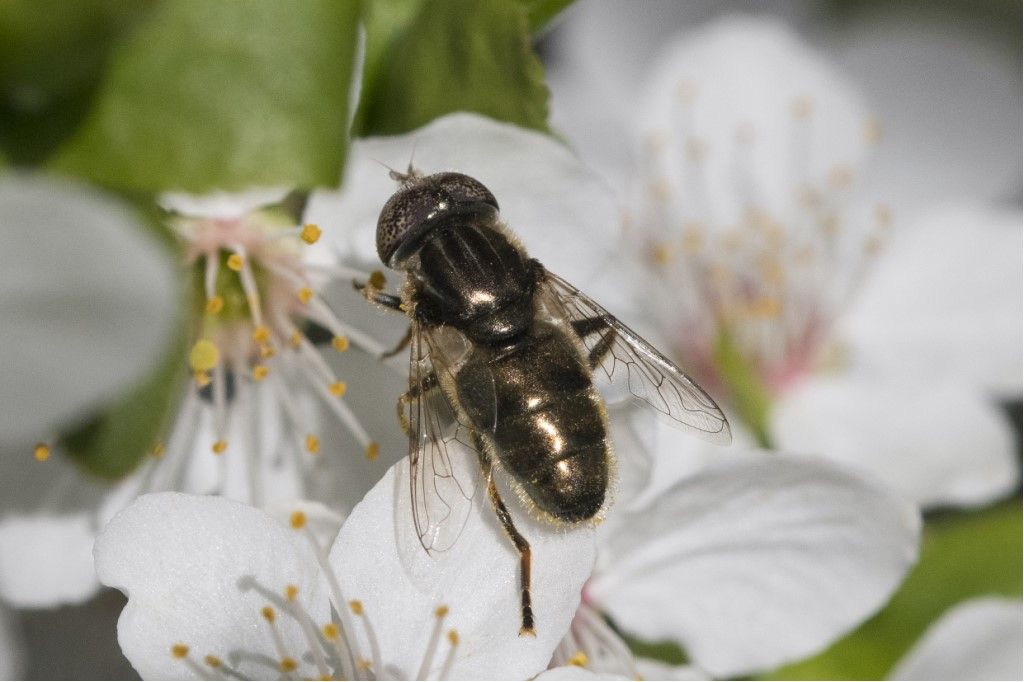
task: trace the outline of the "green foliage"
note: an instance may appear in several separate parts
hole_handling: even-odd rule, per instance
[[[269,0],[198,2],[167,0],[150,12],[130,37],[111,52],[107,71],[82,126],[58,154],[53,166],[113,188],[154,192],[174,188],[200,192],[214,188],[237,189],[252,185],[286,184],[303,187],[338,184],[344,156],[350,79],[354,60],[358,3],[321,0],[286,3]]]
[[[572,4],[573,0],[518,0],[516,1],[526,9],[530,27],[532,31],[537,31],[543,28],[558,14],[567,7]]]
[[[40,163],[75,129],[88,109],[94,89],[100,81],[112,46],[144,17],[152,7],[152,1],[125,2],[118,0],[77,0],[71,3],[60,0],[4,0],[0,5],[0,146],[14,162],[25,165]]]
[[[730,398],[739,416],[754,436],[759,446],[766,448],[772,447],[768,427],[768,421],[771,402],[769,393],[762,385],[756,373],[726,332],[721,332],[717,340],[714,351],[715,364],[723,381],[729,390]]]
[[[926,522],[920,561],[886,608],[855,631],[815,658],[778,670],[766,679],[884,679],[894,665],[936,619],[953,606],[966,599],[987,595],[1020,596],[1022,585],[1022,514],[1020,497],[979,512],[948,512]]]
[[[456,111],[472,111],[534,129],[547,130],[547,90],[543,78],[543,70],[531,46],[531,18],[539,22],[555,10],[554,3],[538,2],[520,3],[485,0],[451,0],[444,2],[402,2],[384,0],[364,3],[367,20],[367,56],[363,77],[363,93],[353,129],[358,135],[395,134],[415,129],[442,115]]]
[[[134,388],[128,391],[100,414],[73,432],[62,437],[62,449],[86,471],[101,478],[115,480],[129,474],[154,446],[166,428],[180,396],[186,374],[183,369],[186,350],[183,336],[173,342],[159,365]]]

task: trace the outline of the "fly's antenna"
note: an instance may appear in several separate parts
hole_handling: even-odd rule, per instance
[[[388,171],[388,175],[390,179],[399,183],[404,186],[411,184],[415,181],[423,177],[423,173],[413,167],[411,159],[406,174],[399,171],[379,160],[371,158],[370,159]]]

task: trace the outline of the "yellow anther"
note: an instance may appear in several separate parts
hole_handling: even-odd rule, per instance
[[[49,446],[44,443],[38,443],[33,450],[33,454],[35,459],[40,462],[44,462],[50,457],[51,451]]]
[[[189,359],[190,367],[196,372],[206,372],[216,367],[219,361],[219,351],[216,345],[211,341],[207,339],[201,339],[195,343],[190,352]]]
[[[327,640],[332,641],[336,640],[339,636],[339,629],[337,625],[333,623],[328,623],[323,626],[322,631],[323,635]]]
[[[672,255],[672,251],[667,245],[661,244],[656,244],[650,249],[649,254],[650,260],[657,265],[666,265],[671,261]]]
[[[357,667],[361,672],[365,672],[371,670],[371,663],[368,659],[360,658],[357,662]]]
[[[208,372],[204,371],[195,371],[194,374],[194,379],[196,383],[199,388],[203,388],[211,383],[211,378]]]
[[[363,615],[363,605],[361,601],[357,600],[350,600],[349,605],[350,609],[354,615]]]
[[[842,165],[838,165],[829,170],[828,180],[831,185],[837,188],[843,188],[848,187],[854,183],[855,175],[853,169],[848,166]]]
[[[368,460],[373,461],[379,456],[379,445],[376,441],[372,441],[365,447],[365,455]]]
[[[876,118],[872,117],[865,123],[865,140],[870,144],[877,144],[883,136],[884,130],[882,123]]]
[[[244,261],[241,255],[234,253],[228,257],[227,262],[227,266],[232,270],[236,272],[240,272],[244,264]]]
[[[273,357],[276,353],[273,347],[269,345],[261,345],[259,351],[261,359],[268,359]]]
[[[890,208],[887,204],[879,204],[875,209],[875,219],[879,228],[888,228],[892,222],[892,212]]]
[[[165,447],[162,443],[158,442],[154,444],[150,454],[153,458],[158,458],[162,457],[165,453]]]
[[[449,610],[447,606],[441,605],[436,608],[434,613],[437,618],[444,618],[448,614]]]
[[[764,297],[752,302],[749,307],[749,311],[751,315],[759,317],[775,317],[779,315],[781,311],[781,303],[776,299],[768,297]]]
[[[253,341],[258,344],[264,344],[270,339],[270,331],[265,325],[261,325],[254,328],[252,335]]]
[[[368,282],[369,286],[376,289],[383,289],[386,284],[386,279],[382,271],[376,270],[370,274]]]
[[[306,516],[304,512],[297,510],[290,515],[290,524],[293,529],[298,530],[303,528],[306,524]]]
[[[347,384],[343,381],[337,381],[329,385],[328,389],[331,394],[336,397],[341,397],[345,394],[347,390]]]
[[[304,304],[308,304],[312,300],[314,293],[312,289],[308,287],[304,287],[298,290],[297,295],[300,301]]]
[[[671,197],[672,191],[670,183],[666,179],[662,178],[652,183],[649,189],[652,198],[656,201],[664,203]]]
[[[222,297],[218,295],[215,295],[207,300],[205,309],[208,314],[215,315],[221,312],[224,306],[224,301]]]
[[[588,664],[589,660],[587,655],[582,651],[578,651],[568,660],[568,664],[572,666],[584,667]]]
[[[211,448],[213,453],[217,455],[223,454],[227,449],[228,445],[227,441],[223,440],[217,440],[212,444]]]
[[[340,336],[335,336],[332,340],[332,345],[335,350],[339,352],[345,352],[349,347],[349,340],[344,336],[338,335]]]
[[[814,110],[813,101],[808,97],[805,96],[795,97],[791,105],[791,111],[793,116],[800,120],[804,120],[810,117]]]
[[[254,380],[259,381],[265,379],[269,372],[269,368],[265,365],[254,365],[252,372]]]
[[[289,341],[291,346],[295,347],[299,347],[301,344],[303,336],[297,329],[291,333]]]
[[[219,668],[223,665],[222,660],[217,657],[212,655],[208,655],[204,657],[204,661],[206,665],[212,668]]]
[[[182,643],[175,643],[171,648],[171,653],[173,657],[178,659],[182,659],[188,656],[190,650],[188,646]]]
[[[264,619],[270,623],[274,622],[276,618],[276,612],[273,607],[269,606],[264,606],[261,610],[261,614]]]
[[[307,451],[311,454],[317,454],[320,449],[320,442],[318,438],[312,434],[308,434],[305,439],[305,446]]]
[[[289,673],[295,671],[297,668],[297,663],[294,659],[289,657],[284,657],[279,663],[279,669],[284,673]]]
[[[459,645],[459,636],[457,630],[451,629],[447,634],[447,638],[452,647]]]
[[[705,238],[704,232],[699,225],[694,224],[686,227],[682,235],[681,242],[682,249],[685,253],[692,254],[700,251],[704,244]]]
[[[318,226],[314,224],[307,224],[303,226],[300,237],[306,243],[311,245],[317,242],[321,236],[322,232]]]
[[[284,592],[286,599],[290,601],[294,601],[298,595],[300,589],[295,585],[287,585]]]

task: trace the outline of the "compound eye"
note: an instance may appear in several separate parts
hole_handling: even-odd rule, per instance
[[[456,203],[475,203],[480,202],[488,204],[498,210],[498,204],[493,194],[479,181],[465,174],[451,172],[438,174],[436,178],[437,185],[451,197]]]
[[[437,194],[424,187],[413,187],[394,194],[384,206],[378,220],[376,238],[378,254],[384,263],[388,264],[391,257],[400,245],[407,233],[435,213],[438,207]]]

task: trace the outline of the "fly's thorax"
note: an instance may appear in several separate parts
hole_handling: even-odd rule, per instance
[[[437,325],[452,325],[477,343],[494,344],[517,335],[529,327],[535,314],[534,296],[536,275],[526,254],[499,229],[496,220],[489,218],[466,218],[462,216],[436,228],[419,244],[415,258],[408,261],[410,274],[416,283],[414,293],[418,313],[426,323]]]

